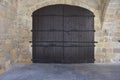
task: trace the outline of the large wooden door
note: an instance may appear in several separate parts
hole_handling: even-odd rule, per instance
[[[94,17],[93,13],[83,8],[78,7],[74,6],[62,5],[52,5],[54,6],[49,6],[42,8],[38,10],[33,13],[33,31],[32,29],[33,35],[33,42],[32,40],[33,46],[33,62],[52,63],[90,63],[94,62]]]

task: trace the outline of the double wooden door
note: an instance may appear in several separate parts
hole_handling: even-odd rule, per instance
[[[52,5],[54,6],[49,6],[42,8],[38,10],[33,13],[33,31],[32,29],[33,35],[33,39],[32,43],[33,51],[33,62],[37,63],[90,63],[94,62],[94,23],[94,17],[93,13],[83,8],[78,7],[74,6],[62,5]]]

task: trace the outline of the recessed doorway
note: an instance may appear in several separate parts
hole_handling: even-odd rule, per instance
[[[33,13],[33,28],[32,32],[33,38],[32,36],[33,58],[33,62],[36,63],[93,63],[94,61],[94,31],[95,33],[94,26],[94,14],[90,11],[84,8],[78,7],[77,6],[63,5],[59,4],[61,5],[53,5],[44,7],[37,10]]]

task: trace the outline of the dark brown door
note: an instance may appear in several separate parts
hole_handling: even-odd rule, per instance
[[[33,62],[37,62],[54,63],[83,63],[94,62],[94,17],[93,13],[83,8],[78,7],[74,6],[62,5],[52,5],[54,6],[49,6],[42,8],[38,10],[33,13],[33,42],[32,40],[33,46]]]

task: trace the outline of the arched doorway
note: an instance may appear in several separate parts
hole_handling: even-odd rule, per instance
[[[51,5],[53,6],[49,6],[36,10],[33,14],[33,31],[32,29],[33,35],[33,39],[32,43],[33,45],[33,62],[50,63],[93,63],[94,61],[94,21],[94,14],[88,10],[83,8],[74,6],[66,5]]]

